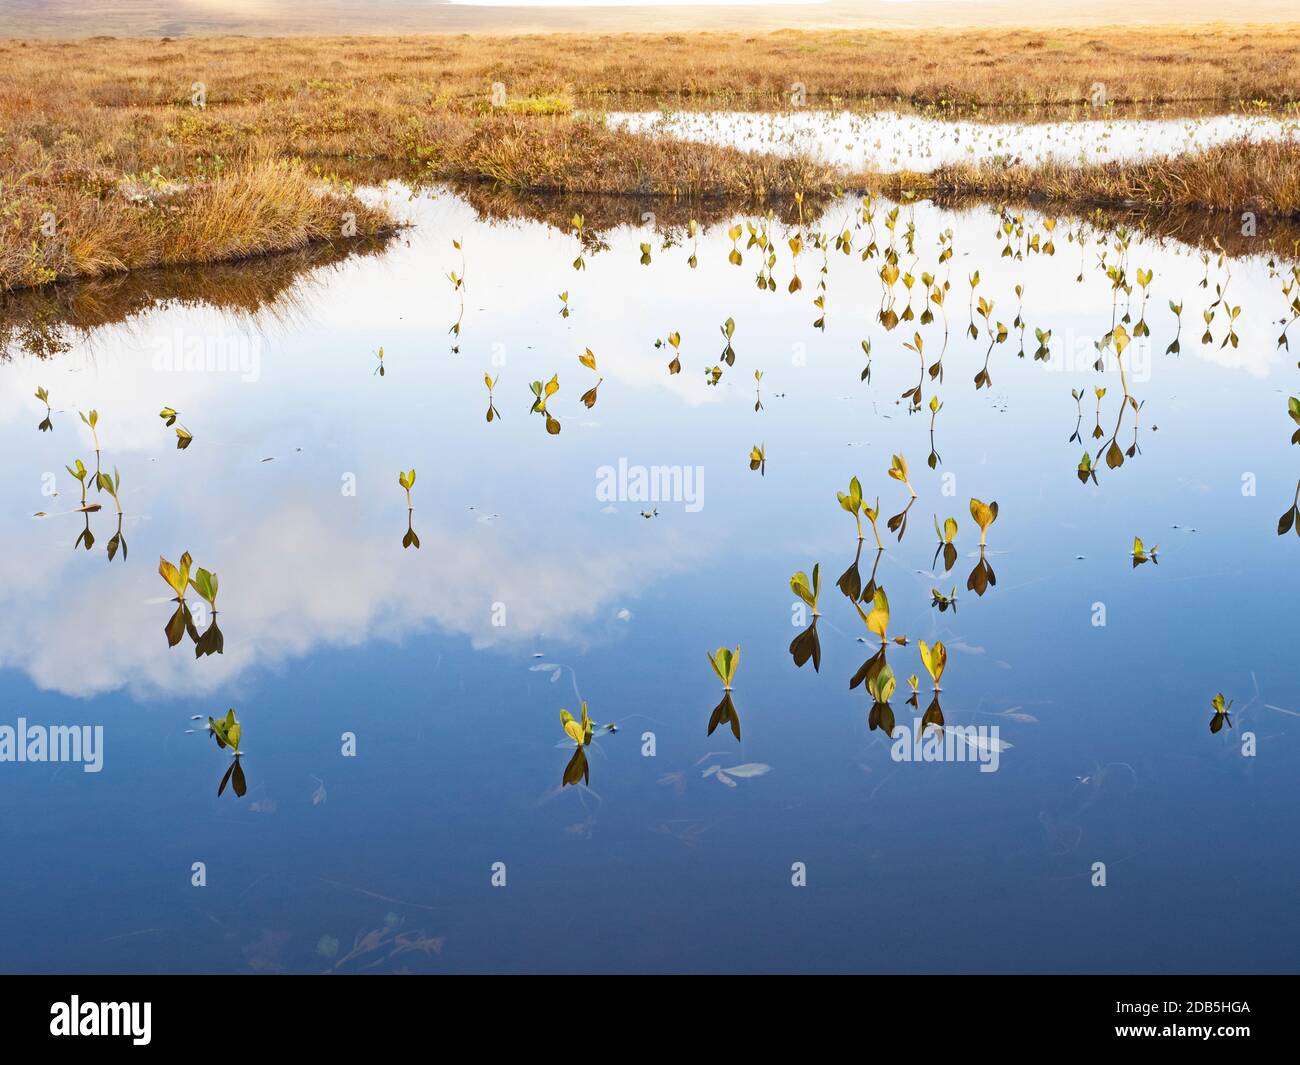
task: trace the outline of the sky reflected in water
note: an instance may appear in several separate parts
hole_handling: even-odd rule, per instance
[[[943,320],[880,325],[887,202],[874,205],[875,255],[857,197],[828,207],[824,255],[805,226],[791,294],[793,226],[771,222],[774,291],[757,286],[763,252],[718,223],[691,235],[622,226],[580,239],[539,221],[487,222],[453,192],[385,193],[416,224],[386,252],[322,268],[290,315],[247,317],[176,301],[78,339],[60,357],[0,362],[0,440],[6,514],[0,518],[0,721],[104,726],[104,768],[0,763],[4,805],[6,970],[77,971],[1175,971],[1291,969],[1300,932],[1296,908],[1297,663],[1290,613],[1298,544],[1276,532],[1298,479],[1287,408],[1297,355],[1279,347],[1289,266],[1134,237],[1125,257],[1132,296],[1113,291],[1114,239],[1059,220],[1052,255],[1007,256],[996,210],[902,207],[895,239],[917,317],[925,305],[922,271],[950,280],[942,379],[928,374],[943,345]],[[851,678],[879,646],[835,584],[859,549],[853,520],[835,501],[855,475],[881,514],[877,582],[888,588],[897,725],[910,730],[931,697],[916,641],[947,645],[941,709],[948,725],[997,725],[1008,748],[991,774],[974,763],[898,763]],[[218,576],[223,652],[196,658],[189,636],[170,648],[163,630],[176,607],[155,563],[185,553]],[[88,411],[97,410],[102,469],[120,471],[127,557],[105,557],[117,511],[101,492],[85,550],[75,459],[95,469]],[[689,469],[698,502],[601,498],[602,467]],[[820,563],[820,669],[795,666],[788,646],[803,628],[789,578]],[[230,762],[201,725],[236,707],[247,794],[216,793]],[[740,645],[732,698],[743,730],[705,732],[722,690],[706,656]],[[599,730],[587,748],[588,785],[560,786],[575,747],[559,720],[586,702]],[[978,596],[966,579],[981,558],[969,499],[998,502],[986,553],[997,581]],[[1126,385],[1141,411],[1126,406],[1112,345],[1098,374],[1095,347],[1129,307]],[[886,471],[903,454],[916,495],[901,542],[884,524],[910,497]],[[956,563],[945,572],[933,524],[957,519]],[[528,386],[555,377],[552,436]],[[1209,733],[1212,695],[1233,697],[1232,728]],[[195,439],[181,451],[160,409],[172,408]],[[398,472],[413,469],[411,546]],[[1133,537],[1158,547],[1156,565],[1132,565]],[[1228,284],[1206,345],[1201,314]],[[859,564],[865,584],[877,552],[869,528]],[[1033,213],[1012,247],[1047,232]],[[1140,337],[1138,270],[1151,270]],[[938,266],[939,234],[951,228],[953,258]],[[922,677],[919,709],[905,703],[911,673]],[[1096,458],[1096,481],[1078,474],[1084,447]],[[937,610],[931,590],[956,594],[956,610]],[[921,379],[922,409],[900,398]],[[1112,433],[1124,463],[1105,462]]]

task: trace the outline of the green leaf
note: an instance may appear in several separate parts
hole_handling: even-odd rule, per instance
[[[810,606],[814,606],[814,602],[808,577],[803,571],[797,571],[790,579],[790,586],[793,592],[804,602]]]
[[[886,663],[868,679],[868,689],[874,700],[878,703],[887,703],[896,689],[896,679],[891,667]]]
[[[200,596],[214,607],[218,591],[218,580],[217,575],[203,568],[199,568],[190,584]]]
[[[730,688],[738,667],[740,649],[738,645],[734,653],[726,647],[721,647],[708,658],[719,678],[726,688]]]

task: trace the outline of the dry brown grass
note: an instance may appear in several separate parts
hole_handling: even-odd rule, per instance
[[[323,107],[427,108],[455,100],[485,102],[493,82],[504,82],[512,97],[573,93],[588,105],[599,96],[703,97],[714,103],[745,100],[779,106],[799,81],[814,102],[848,99],[990,106],[1084,103],[1094,82],[1103,82],[1112,101],[1232,103],[1256,98],[1281,103],[1300,95],[1300,19],[1291,26],[1032,30],[827,31],[762,33],[578,34],[480,37],[458,36],[131,40],[97,39],[74,42],[0,42],[0,97],[20,96],[61,111],[60,100],[121,107],[186,107],[193,80],[208,83],[209,103],[237,122],[252,115],[249,109],[279,101],[292,104],[291,113],[309,114]]]
[[[1011,166],[965,164],[942,167],[928,174],[897,174],[876,182],[895,196],[903,191],[954,196],[974,195],[1006,200],[1050,200],[1078,205],[1139,205],[1145,208],[1170,208],[1236,212],[1249,211],[1285,217],[1300,217],[1300,142],[1288,140],[1275,142],[1222,144],[1196,153],[1137,162],[1109,162],[1086,166],[1056,162]]]
[[[301,248],[313,243],[340,239],[347,211],[353,214],[357,233],[368,237],[392,227],[388,217],[346,193],[326,189],[299,165],[282,159],[250,162],[234,171],[191,183],[124,179],[112,171],[63,167],[6,177],[3,182],[3,222],[6,239],[0,240],[0,288],[13,288],[163,265],[218,262]]]
[[[529,190],[756,202],[829,192],[837,175],[812,162],[629,135],[569,111],[621,102],[688,99],[719,107],[776,107],[795,81],[806,86],[810,106],[904,101],[925,106],[958,103],[967,108],[1076,104],[1101,80],[1112,100],[1157,103],[1292,101],[1300,83],[1300,34],[1295,26],[1223,30],[1065,31],[859,32],[521,37],[0,41],[0,289],[159,264],[231,259],[338,237],[340,214],[353,209],[361,236],[389,224],[342,193],[322,194],[318,178],[365,162],[376,176],[481,180]],[[1070,197],[1068,173],[1048,168],[1018,173],[973,172],[948,175],[949,185],[988,190],[1037,181],[1036,189]],[[1274,204],[1290,203],[1294,179],[1271,167],[1252,176],[1249,161],[1239,161],[1240,178]],[[494,110],[487,101],[494,81],[506,84],[512,105]],[[1186,177],[1218,182],[1230,177],[1226,158],[1218,171],[1202,168]],[[1171,192],[1144,171],[1126,187]],[[206,108],[190,104],[195,81],[206,86]],[[56,238],[40,233],[46,210],[56,219]],[[1121,188],[1125,179],[1112,173],[1094,187]],[[1215,189],[1206,203],[1231,195]]]
[[[536,119],[488,115],[470,119],[450,114],[434,124],[425,124],[410,145],[410,157],[423,163],[422,173],[433,177],[489,181],[514,189],[547,192],[660,196],[693,201],[724,198],[743,204],[765,203],[776,198],[787,199],[792,191],[829,192],[839,179],[832,168],[798,157],[788,158],[660,138],[648,138],[609,128],[599,120],[558,118]]]

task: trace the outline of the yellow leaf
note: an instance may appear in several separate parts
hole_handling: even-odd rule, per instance
[[[181,582],[178,570],[172,563],[160,557],[159,568],[159,572],[162,577],[179,596],[184,588],[184,584]]]
[[[927,645],[926,641],[920,640],[917,645],[924,666],[937,686],[946,666],[946,649],[942,641],[936,641],[933,646]]]
[[[867,617],[866,622],[868,629],[880,637],[882,642],[887,640],[887,632],[890,616],[889,604],[884,588],[877,588],[873,602],[873,607]]]
[[[1121,325],[1116,327],[1113,336],[1117,354],[1121,356],[1131,340],[1130,339],[1124,327]]]
[[[584,729],[582,724],[575,720],[567,709],[561,709],[560,716],[562,726],[566,734],[577,743],[582,745],[584,737]]]
[[[997,503],[989,505],[975,498],[970,499],[970,512],[977,525],[981,530],[982,536],[995,519],[997,514]]]

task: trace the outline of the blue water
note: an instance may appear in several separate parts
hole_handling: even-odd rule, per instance
[[[700,233],[697,270],[648,230],[619,229],[575,272],[576,239],[537,222],[487,223],[449,192],[399,203],[417,224],[389,252],[311,274],[290,300],[254,318],[173,303],[77,339],[62,357],[0,362],[0,469],[7,506],[0,520],[0,721],[104,726],[104,767],[0,763],[4,971],[1263,971],[1295,969],[1300,681],[1291,620],[1299,542],[1276,531],[1300,475],[1287,408],[1296,357],[1275,347],[1287,301],[1263,256],[1229,261],[1239,346],[1198,343],[1223,268],[1178,243],[1133,242],[1129,267],[1151,268],[1150,351],[1129,350],[1141,452],[1085,487],[1075,474],[1084,443],[1096,456],[1119,416],[1122,390],[1112,351],[1104,371],[1033,361],[1035,325],[1072,342],[1110,329],[1113,301],[1092,234],[1083,260],[1060,222],[1054,257],[1000,258],[994,213],[915,207],[919,273],[935,270],[939,231],[953,227],[949,331],[931,471],[928,409],[912,415],[898,395],[918,381],[912,322],[881,328],[879,262],[829,250],[825,332],[812,328],[822,256],[806,235],[794,296],[785,228],[777,224],[777,292],[757,290],[758,248],[732,267],[725,224]],[[835,502],[854,474],[881,507],[879,579],[892,601],[893,714],[909,730],[908,674],[930,695],[915,641],[943,639],[950,655],[941,698],[947,724],[996,725],[1007,744],[994,773],[967,763],[899,763],[867,719],[872,699],[848,680],[879,645],[834,585],[858,548],[853,520]],[[189,637],[170,649],[162,631],[174,607],[156,565],[185,551],[219,575],[224,654],[196,659]],[[98,409],[104,468],[121,470],[128,559],[106,560],[114,505],[90,516],[95,548],[77,551],[79,489],[63,466],[95,454],[77,410]],[[598,499],[599,467],[627,463],[703,468],[702,506]],[[821,672],[792,664],[792,572],[821,563]],[[990,355],[991,388],[973,388],[989,341],[966,337],[971,270],[1008,326],[1024,283],[1025,358],[1015,329]],[[618,731],[592,740],[589,786],[559,786],[572,750],[558,715],[581,704]],[[741,645],[734,695],[744,739],[705,728],[722,692],[705,654]],[[194,720],[237,711],[248,793],[216,792],[231,759]],[[999,502],[987,549],[998,582],[979,597],[965,585],[979,554],[969,498]],[[163,354],[188,341],[242,353],[244,370],[161,370]],[[887,473],[892,453],[905,454],[917,494],[901,544],[883,526],[909,496]],[[933,575],[934,515],[957,517],[959,558],[951,573]],[[529,382],[555,375],[557,437],[529,410]],[[416,549],[402,549],[407,504],[396,474],[413,466]],[[1235,699],[1231,729],[1208,732],[1216,691]],[[157,411],[173,406],[195,441],[181,452]],[[732,316],[736,364],[707,386]],[[826,231],[852,227],[857,200],[830,208]],[[1158,546],[1158,564],[1131,565],[1133,536]],[[770,766],[728,787],[710,767]],[[1165,354],[1176,325],[1167,300],[1184,301],[1180,355]],[[681,375],[653,341],[680,332]],[[930,589],[956,586],[957,613],[933,608]],[[447,270],[466,276],[461,334],[447,332],[461,310]],[[54,430],[41,433],[37,385],[49,389]],[[927,365],[943,340],[939,320],[922,329]],[[1104,385],[1102,440],[1093,440],[1095,385]],[[873,346],[871,383],[860,382],[865,337]],[[499,376],[491,424],[483,373]],[[1086,391],[1079,444],[1072,388]],[[864,583],[876,551],[868,531],[861,559]],[[594,409],[578,400],[602,376]],[[1131,409],[1117,443],[1133,443]],[[576,361],[590,347],[598,374]]]

